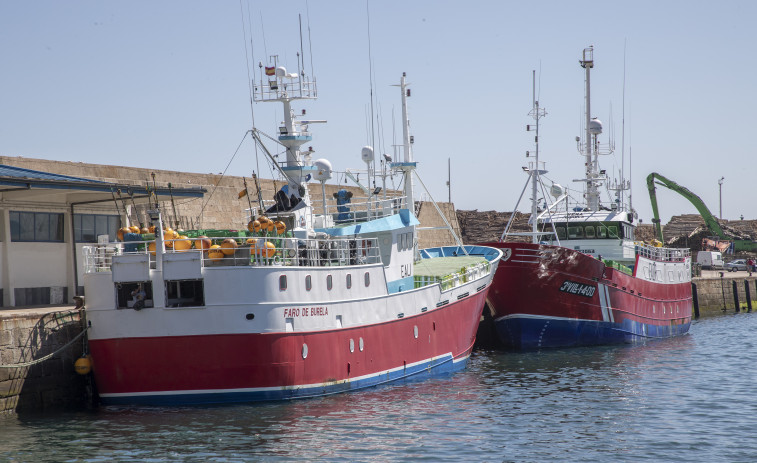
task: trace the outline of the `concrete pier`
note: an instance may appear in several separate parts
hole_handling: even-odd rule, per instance
[[[83,311],[76,309],[72,304],[65,306],[49,306],[33,308],[16,308],[12,310],[0,310],[0,413],[33,413],[55,409],[84,408],[92,398],[90,377],[78,375],[74,370],[74,363],[82,354],[86,336],[66,347],[83,329]],[[50,358],[44,358],[60,350]]]

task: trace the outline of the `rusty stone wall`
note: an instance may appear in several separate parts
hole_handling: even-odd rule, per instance
[[[74,363],[83,353],[83,340],[77,340],[54,356],[38,363],[34,362],[62,348],[76,337],[82,330],[81,312],[72,310],[60,311],[15,310],[0,312],[0,413],[16,413],[37,412],[52,409],[81,409],[91,402],[90,377],[78,375],[74,370]],[[14,367],[15,365],[33,363],[28,366]]]
[[[741,277],[730,277],[726,274],[721,278],[694,278],[693,282],[696,288],[700,312],[700,316],[706,316],[719,315],[725,313],[733,313],[737,311],[733,295],[733,284],[735,281],[737,291],[740,311],[747,308],[745,281],[749,283],[749,291],[752,303],[753,309],[757,309],[757,276]]]

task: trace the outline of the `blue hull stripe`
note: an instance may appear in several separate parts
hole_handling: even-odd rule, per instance
[[[610,344],[639,342],[652,338],[663,338],[685,334],[689,330],[690,322],[672,323],[664,325],[647,324],[627,319],[618,324],[614,322],[553,317],[543,317],[517,314],[500,318],[495,321],[497,331],[500,338],[507,346],[519,349],[532,349],[556,347],[584,346]]]
[[[214,404],[281,400],[323,396],[371,387],[397,381],[425,379],[432,376],[447,374],[465,369],[469,355],[455,359],[449,354],[414,364],[364,377],[314,385],[292,386],[280,388],[261,388],[208,391],[171,391],[156,393],[101,394],[100,398],[104,405],[152,405],[157,406]]]

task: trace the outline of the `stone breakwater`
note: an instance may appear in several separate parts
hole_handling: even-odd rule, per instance
[[[73,363],[82,355],[85,337],[72,342],[83,329],[83,311],[60,307],[46,308],[7,310],[0,311],[0,412],[21,414],[55,409],[84,408],[92,396],[90,377],[76,374]]]

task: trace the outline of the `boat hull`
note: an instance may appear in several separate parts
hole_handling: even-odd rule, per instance
[[[487,291],[485,289],[476,294],[425,314],[375,325],[323,332],[176,336],[90,340],[98,390],[103,403],[162,405],[237,402],[290,399],[325,395],[364,388],[399,380],[452,372],[464,368],[471,351]],[[306,344],[308,353],[303,359],[303,348]]]
[[[692,308],[691,284],[686,275],[681,277],[681,282],[654,282],[623,273],[590,256],[567,248],[525,243],[488,243],[484,245],[502,249],[504,255],[498,267],[487,302],[493,318],[499,339],[508,347],[518,349],[532,349],[636,342],[685,334],[690,327]],[[682,276],[683,263],[670,263],[670,271]]]

